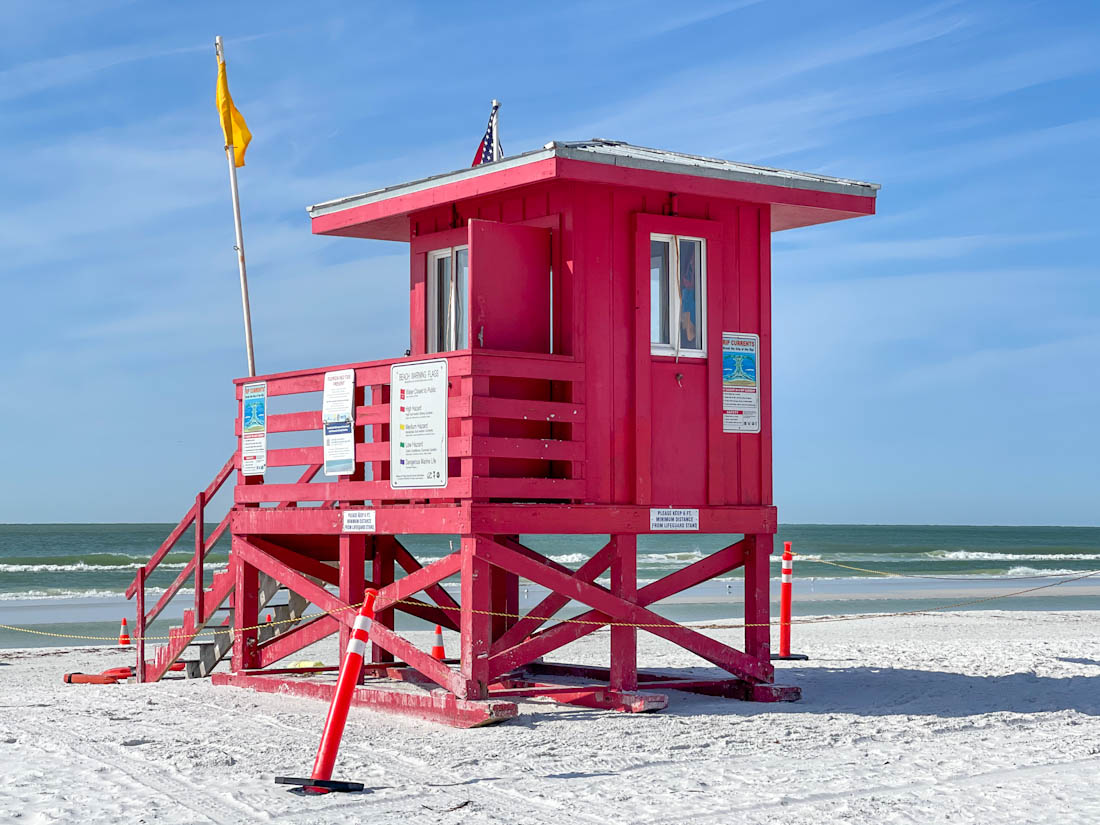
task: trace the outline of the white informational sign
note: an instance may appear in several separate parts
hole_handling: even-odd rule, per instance
[[[445,358],[427,361],[391,365],[390,425],[390,484],[392,489],[427,488],[444,488],[448,482],[447,438],[448,390],[448,366]]]
[[[650,508],[650,531],[699,531],[699,510],[688,508]]]
[[[351,475],[355,467],[354,418],[354,369],[326,372],[324,376],[322,412],[324,471],[325,476]]]
[[[722,389],[723,433],[759,433],[761,428],[760,393],[758,369],[759,363],[759,335],[722,332]]]
[[[267,436],[266,417],[266,401],[267,393],[266,382],[256,382],[243,385],[241,423],[241,470],[244,476],[263,475],[266,470]]]
[[[357,533],[361,532],[370,533],[376,532],[376,515],[375,510],[345,510],[342,514],[342,532],[349,533]]]

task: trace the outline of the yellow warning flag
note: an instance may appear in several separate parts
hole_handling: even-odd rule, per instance
[[[240,167],[245,165],[244,155],[251,139],[251,134],[242,115],[235,106],[229,92],[227,78],[225,61],[221,60],[218,65],[218,72],[216,96],[216,102],[225,139],[226,146],[234,146],[235,166]]]

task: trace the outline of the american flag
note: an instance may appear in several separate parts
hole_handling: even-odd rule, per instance
[[[502,158],[503,154],[499,139],[498,128],[498,110],[501,103],[496,100],[492,100],[492,107],[486,130],[475,154],[472,166],[476,166],[481,164],[498,160]]]

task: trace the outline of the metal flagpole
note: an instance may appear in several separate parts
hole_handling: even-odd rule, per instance
[[[497,161],[501,159],[502,152],[499,137],[499,113],[500,101],[493,99],[491,103],[492,109],[492,116],[493,126],[492,130],[493,152],[493,160]]]
[[[238,260],[247,356],[250,378],[256,375],[251,322],[242,226],[239,198],[238,184],[235,161],[235,147],[227,144],[225,148],[229,168],[231,192],[234,214],[236,245]],[[215,38],[216,55],[219,66],[225,60],[221,35]]]

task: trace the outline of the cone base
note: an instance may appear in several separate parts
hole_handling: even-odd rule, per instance
[[[330,792],[362,792],[366,789],[362,783],[333,780],[324,780],[308,778],[282,777],[276,776],[274,780],[276,784],[302,786],[291,790],[303,794],[326,794]]]

